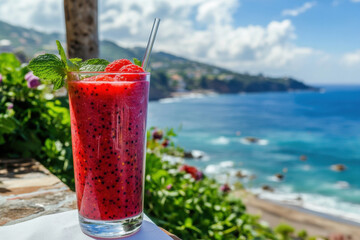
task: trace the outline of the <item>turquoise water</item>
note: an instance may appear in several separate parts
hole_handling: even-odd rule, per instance
[[[326,91],[322,93],[310,92],[270,93],[234,95],[223,95],[186,99],[170,99],[166,101],[150,103],[149,114],[149,126],[182,128],[176,141],[187,150],[195,149],[203,151],[207,154],[204,160],[189,160],[189,164],[196,165],[208,174],[215,177],[220,181],[235,181],[237,171],[241,170],[248,175],[255,174],[257,178],[252,181],[242,180],[244,184],[262,197],[275,200],[286,201],[311,209],[324,212],[355,220],[360,221],[360,86],[333,86],[325,87]],[[243,138],[247,136],[253,136],[262,139],[261,144],[248,144]],[[330,169],[332,164],[344,164],[348,168],[343,172],[335,172]],[[283,181],[279,182],[273,177],[275,173],[280,173],[287,167],[287,172]],[[260,187],[266,184],[273,187],[276,191],[272,193],[262,192]],[[308,159],[304,162],[299,160],[300,155],[306,155]]]

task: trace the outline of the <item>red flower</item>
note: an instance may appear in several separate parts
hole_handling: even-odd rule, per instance
[[[180,169],[180,171],[184,171],[192,176],[195,180],[199,180],[203,178],[203,175],[201,171],[200,171],[195,167],[187,165],[183,165]]]
[[[220,187],[220,191],[224,192],[222,193],[227,193],[231,191],[231,190],[230,186],[226,183]]]
[[[152,134],[153,139],[156,140],[161,140],[163,136],[163,132],[160,130],[155,129]]]
[[[169,145],[169,141],[170,140],[166,139],[162,142],[162,146],[165,147],[167,147]]]

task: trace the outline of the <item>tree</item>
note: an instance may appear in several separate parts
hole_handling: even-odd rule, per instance
[[[98,4],[97,0],[64,0],[64,7],[66,28],[67,46],[67,50],[69,58],[73,58],[76,57],[84,59],[97,58],[99,55],[98,25]]]

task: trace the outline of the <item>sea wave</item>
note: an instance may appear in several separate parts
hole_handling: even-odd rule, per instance
[[[262,146],[268,145],[269,141],[266,139],[264,139],[254,138],[245,137],[240,139],[240,143],[247,145],[255,144],[256,145],[264,145]],[[256,140],[253,140],[254,139]]]
[[[169,103],[180,102],[181,100],[181,98],[164,98],[162,99],[161,100],[160,98],[159,103],[163,103],[165,104]]]
[[[204,172],[204,173],[213,178],[218,182],[221,183],[234,183],[238,181],[238,177],[237,176],[240,171],[243,176],[248,176],[252,175],[252,172],[248,170],[241,168],[241,169],[236,166],[235,162],[231,161],[223,161],[216,164],[210,164],[205,167]],[[243,180],[245,182],[249,181],[245,177]]]
[[[193,93],[189,92],[191,93],[186,93],[180,94],[170,98],[163,98],[159,100],[159,103],[169,103],[180,102],[181,100],[188,99],[199,99],[207,97],[217,96],[218,94],[210,92],[208,93],[197,93],[195,92]]]
[[[211,143],[215,145],[228,145],[230,143],[230,139],[226,137],[222,136],[219,137],[211,140]]]
[[[336,197],[323,196],[318,194],[301,193],[297,193],[290,191],[293,189],[284,189],[276,190],[273,192],[265,191],[260,188],[248,189],[259,197],[259,198],[273,201],[292,206],[310,210],[321,214],[333,216],[338,218],[352,221],[360,224],[360,205],[348,202],[339,201]]]

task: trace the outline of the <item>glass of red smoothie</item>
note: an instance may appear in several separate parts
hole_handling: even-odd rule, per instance
[[[80,225],[83,232],[88,235],[99,238],[116,238],[131,235],[140,229],[143,216],[143,197],[144,183],[146,135],[146,126],[150,73],[78,72],[68,73],[68,86],[71,121],[71,129],[76,191]]]

